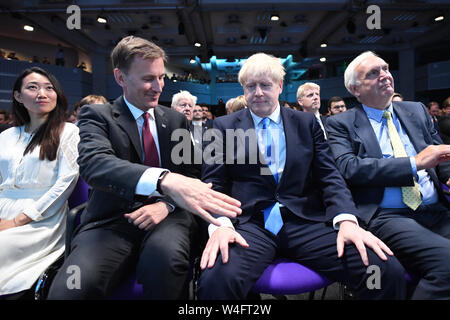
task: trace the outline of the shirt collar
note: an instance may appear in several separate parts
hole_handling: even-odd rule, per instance
[[[362,104],[363,108],[369,119],[376,120],[374,121],[381,122],[383,113],[387,110],[388,111],[393,115],[393,109],[392,104],[391,102],[387,109],[383,110],[377,109],[371,107],[365,106],[367,105]]]
[[[276,108],[271,115],[268,116],[271,120],[277,124],[281,124],[281,120],[280,107],[279,102]],[[258,116],[252,112],[250,108],[249,108],[255,127],[256,128],[260,123],[263,119],[263,118]]]
[[[123,96],[123,98],[125,102],[133,116],[135,120],[136,120],[144,114],[144,112],[138,108],[136,107],[127,100],[125,96]],[[153,119],[155,119],[154,114],[154,108],[149,108],[148,112],[152,118]]]

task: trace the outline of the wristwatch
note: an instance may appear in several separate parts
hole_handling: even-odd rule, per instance
[[[156,191],[162,195],[164,195],[161,188],[161,182],[165,176],[167,174],[171,171],[168,170],[166,170],[162,172],[158,178],[156,186]]]

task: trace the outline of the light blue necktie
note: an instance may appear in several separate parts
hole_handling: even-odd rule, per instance
[[[277,201],[275,204],[264,210],[264,217],[265,229],[271,232],[275,235],[277,235],[283,225],[283,221],[281,215],[279,204]],[[276,166],[276,162],[272,162],[273,155],[272,154],[272,136],[269,127],[270,119],[266,117],[262,121],[262,131],[263,143],[265,146],[265,151],[264,155],[269,169],[274,163]],[[278,176],[277,169],[275,166],[275,170],[271,170],[277,183],[278,183]]]

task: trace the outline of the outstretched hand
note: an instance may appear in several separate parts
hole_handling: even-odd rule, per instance
[[[211,182],[207,184],[198,179],[191,178],[175,173],[167,173],[161,182],[161,188],[164,194],[170,197],[179,206],[199,216],[208,222],[220,227],[220,223],[216,218],[212,217],[210,213],[233,218],[242,213],[241,204],[239,201],[222,193],[213,190]]]

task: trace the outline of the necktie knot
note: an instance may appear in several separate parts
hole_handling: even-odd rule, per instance
[[[384,118],[388,120],[392,118],[392,116],[390,112],[391,111],[384,111],[383,115],[381,116]]]
[[[268,129],[270,122],[270,118],[266,117],[267,118],[262,119],[262,129]]]

